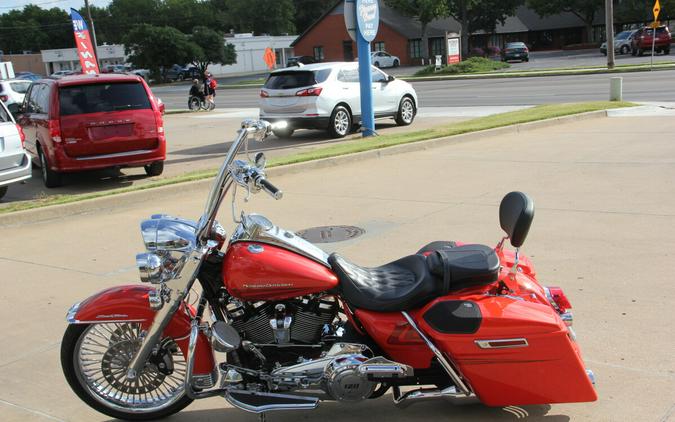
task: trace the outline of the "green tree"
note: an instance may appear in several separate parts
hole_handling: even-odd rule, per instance
[[[448,10],[446,0],[385,0],[386,4],[403,15],[417,19],[421,25],[422,53],[423,58],[428,58],[429,54],[428,49],[428,40],[427,27],[430,22],[435,19],[447,16]]]
[[[197,54],[190,60],[192,64],[199,68],[202,75],[210,63],[216,63],[226,65],[236,63],[236,53],[233,45],[225,43],[223,34],[203,26],[198,26],[193,29],[190,40],[200,48],[194,50]]]
[[[277,35],[295,32],[294,20],[295,10],[292,0],[229,0],[229,10],[232,21],[232,25],[237,32],[252,32],[256,34],[264,34]]]
[[[653,1],[637,0],[623,0],[615,5],[615,23],[635,23],[639,22],[644,23],[653,21]],[[675,18],[675,0],[660,0],[661,10],[658,18],[661,21],[666,21]]]
[[[564,12],[568,12],[573,14],[583,21],[586,29],[584,42],[591,42],[592,26],[597,14],[604,8],[604,0],[527,0],[528,6],[537,12],[541,16],[548,16],[558,14]]]
[[[461,24],[461,34],[462,56],[467,58],[469,50],[469,35],[474,32],[481,30],[488,32],[494,32],[497,23],[503,24],[508,16],[514,16],[516,8],[524,3],[525,0],[447,0],[447,6],[450,15]]]
[[[293,0],[295,11],[294,22],[297,33],[299,34],[303,32],[312,24],[324,13],[336,4],[334,0]]]
[[[166,70],[176,63],[182,64],[191,62],[194,57],[200,57],[204,54],[200,47],[193,43],[187,35],[172,27],[158,27],[142,23],[130,31],[123,39],[125,46],[125,53],[129,56],[129,60],[136,68],[147,68],[156,76],[160,76],[163,81],[166,75]]]

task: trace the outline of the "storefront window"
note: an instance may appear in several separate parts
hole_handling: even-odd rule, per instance
[[[318,61],[323,61],[324,59],[324,51],[322,46],[315,46],[313,52],[314,50],[314,59]]]
[[[420,58],[421,56],[421,40],[417,39],[415,40],[410,40],[409,43],[409,47],[410,57],[413,58]]]
[[[431,56],[439,55],[443,56],[444,54],[443,43],[443,39],[441,38],[434,38],[432,39],[431,40]]]
[[[385,51],[385,42],[381,41],[380,41],[373,43],[373,51]]]

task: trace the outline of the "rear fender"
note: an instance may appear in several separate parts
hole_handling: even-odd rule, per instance
[[[139,285],[125,285],[110,288],[102,291],[73,306],[68,313],[67,319],[70,324],[93,324],[119,322],[139,322],[144,330],[148,330],[154,319],[156,311],[149,307],[149,294],[155,288]],[[195,312],[183,303],[174,315],[163,333],[163,337],[172,337],[187,360],[188,347],[191,325],[191,320]],[[212,349],[207,337],[200,331],[195,349],[194,370],[194,375],[207,375],[213,372],[215,365]]]

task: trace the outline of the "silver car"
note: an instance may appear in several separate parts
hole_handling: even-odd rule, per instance
[[[12,116],[5,105],[0,102],[0,199],[6,194],[9,184],[16,183],[31,177],[31,161],[24,148],[24,138],[22,130],[15,122]]]
[[[296,129],[307,128],[326,129],[332,137],[342,138],[361,125],[360,87],[357,62],[335,62],[305,65],[295,68],[282,69],[271,73],[260,93],[260,118],[271,122],[286,121],[289,125],[284,129],[278,129],[274,132],[277,137],[290,137]],[[393,117],[398,125],[410,125],[414,119],[418,108],[417,94],[410,83],[396,79],[373,67],[372,72],[373,105],[376,118]]]

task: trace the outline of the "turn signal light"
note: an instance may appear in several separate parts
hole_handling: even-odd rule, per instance
[[[25,138],[26,140],[25,134],[21,126],[17,124],[16,123],[16,127],[18,131],[20,137],[22,148],[25,148]]]
[[[267,91],[263,90],[260,91],[260,96],[261,98],[265,98],[269,97],[269,95]]]
[[[318,87],[319,88],[310,88],[301,90],[295,93],[296,96],[318,96],[322,93],[322,88]]]
[[[560,313],[565,313],[567,310],[572,308],[572,307],[568,299],[560,287],[547,287],[549,299],[552,303],[557,309]]]

